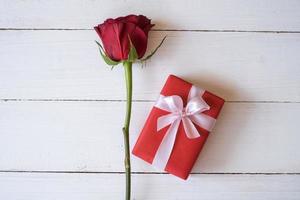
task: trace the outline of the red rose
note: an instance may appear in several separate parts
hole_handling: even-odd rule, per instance
[[[129,15],[124,17],[119,17],[115,19],[107,19],[104,23],[100,24],[94,28],[100,37],[102,41],[106,54],[110,59],[114,61],[118,61],[127,60],[130,49],[130,39],[138,54],[138,58],[142,58],[146,51],[147,47],[148,33],[151,28],[155,24],[151,24],[151,20],[146,17],[142,15]]]

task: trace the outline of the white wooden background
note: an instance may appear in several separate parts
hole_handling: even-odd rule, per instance
[[[131,146],[135,141],[148,113],[168,74],[172,73],[188,80],[223,97],[227,100],[222,113],[199,158],[188,181],[184,181],[156,170],[141,160],[132,157],[133,181],[133,199],[141,200],[234,199],[238,200],[245,199],[300,199],[300,130],[299,126],[300,110],[300,0],[294,0],[187,0],[183,1],[165,0],[142,1],[126,0],[72,0],[0,0],[0,174],[0,200],[75,200],[124,199],[123,142],[121,130],[125,108],[123,70],[121,66],[111,71],[100,58],[94,40],[99,38],[91,28],[106,18],[133,13],[140,13],[152,18],[156,26],[150,34],[150,49],[154,48],[164,35],[168,35],[166,42],[145,68],[134,66],[134,102],[131,132]]]

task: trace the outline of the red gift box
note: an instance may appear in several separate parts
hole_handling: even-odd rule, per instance
[[[215,118],[216,120],[224,103],[223,99],[209,92],[196,87],[190,83],[170,74],[160,94],[160,98],[151,111],[133,149],[132,153],[136,156],[151,164],[160,165],[159,167],[167,172],[186,180],[214,124]]]

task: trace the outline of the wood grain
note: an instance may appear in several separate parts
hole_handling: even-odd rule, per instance
[[[0,170],[48,171],[79,171],[118,172],[123,171],[123,140],[121,129],[125,104],[125,102],[16,102],[9,101],[0,103],[0,139]],[[300,148],[298,144],[299,138],[298,117],[300,110],[300,104],[296,103],[226,103],[224,109],[192,172],[219,173],[300,173]],[[131,130],[131,145],[133,145],[142,127],[153,102],[135,102],[133,106],[133,114]],[[132,160],[133,172],[157,172],[152,166],[133,156]]]
[[[125,109],[123,70],[120,65],[112,71],[101,60],[94,41],[99,39],[92,27],[107,18],[132,13],[141,13],[152,18],[156,29],[150,32],[149,50],[153,49],[164,36],[168,35],[166,42],[145,68],[134,66],[134,101],[131,134],[131,145],[133,145],[152,105],[168,75],[172,73],[227,99],[224,109],[199,158],[188,182],[156,170],[139,159],[132,157],[133,179],[133,199],[180,200],[204,199],[257,200],[293,200],[300,199],[300,149],[299,145],[300,83],[300,6],[300,0],[254,0],[250,1],[234,0],[141,1],[131,0],[100,0],[47,1],[1,0],[0,5],[0,188],[0,199],[7,200],[66,200],[122,199],[124,193],[123,154],[123,140],[120,132]]]
[[[251,200],[255,199],[260,200],[270,199],[275,200],[294,200],[299,199],[300,191],[299,187],[300,181],[300,176],[296,176],[286,175],[282,176],[256,175],[192,175],[188,181],[182,181],[174,177],[160,174],[156,175],[144,175],[133,175],[133,199],[152,200],[152,199],[161,200],[196,200],[200,199],[213,200],[217,199],[234,200]],[[124,186],[122,180],[125,175],[115,174],[29,174],[19,173],[15,174],[7,173],[0,173],[0,199],[11,200],[19,199],[26,200],[51,200],[55,199],[59,200],[66,199],[78,200],[87,199],[91,200],[106,199],[122,199]]]
[[[185,29],[208,30],[237,30],[280,31],[300,31],[300,2],[297,0],[291,0],[287,1],[281,0],[253,0],[249,1],[237,0],[199,0],[177,1],[167,0],[161,1],[159,0],[147,1],[125,0],[127,1],[117,0],[113,1],[107,0],[96,1],[92,0],[73,0],[71,4],[69,1],[54,0],[50,1],[42,0],[29,2],[20,0],[15,1],[7,0],[2,0],[0,10],[0,28],[62,28],[86,28],[90,29],[95,25],[101,22],[108,17],[115,17],[132,13],[141,13],[152,18],[155,24],[157,29]]]
[[[171,73],[182,77],[205,89],[209,90],[223,97],[228,101],[300,101],[300,59],[295,53],[300,51],[300,34],[272,34],[250,33],[211,33],[189,32],[151,32],[150,37],[151,44],[148,49],[153,49],[167,33],[168,38],[162,47],[149,63],[143,68],[139,65],[134,66],[134,91],[133,98],[137,100],[155,100],[166,78]],[[0,73],[0,98],[5,99],[90,99],[113,100],[125,98],[124,75],[122,65],[115,67],[113,71],[101,60],[94,40],[98,38],[95,31],[0,31],[0,58],[1,62]]]

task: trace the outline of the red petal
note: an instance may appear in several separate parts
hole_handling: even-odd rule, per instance
[[[144,31],[138,27],[136,27],[134,31],[132,33],[130,37],[133,44],[136,49],[138,54],[138,58],[142,58],[144,55],[146,51],[147,47],[147,42],[148,38]]]
[[[123,59],[124,57],[122,52],[122,48],[121,44],[119,40],[119,35],[122,29],[123,25],[121,24],[118,25],[114,23],[106,23],[98,26],[99,31],[96,32],[99,34],[101,39],[106,53],[111,59],[115,61],[119,61]]]
[[[151,20],[146,17],[147,16],[141,15],[129,15],[125,17],[124,16],[124,20],[126,20],[126,22],[130,22],[135,24],[136,25],[144,31],[147,36],[149,31],[154,25],[155,24],[151,24]]]
[[[126,58],[124,59],[127,59],[129,54],[130,46],[129,38],[128,38],[129,36],[138,54],[138,58],[141,58],[145,54],[147,46],[147,37],[143,30],[134,24],[132,23],[125,23],[124,25],[124,29],[123,29],[121,34],[120,41],[122,42],[123,52],[123,53]]]

